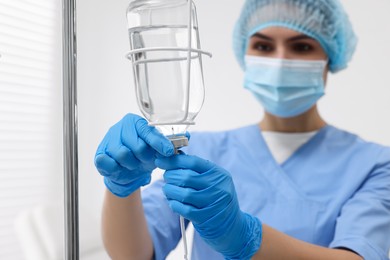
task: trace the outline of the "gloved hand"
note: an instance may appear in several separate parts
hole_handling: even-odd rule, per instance
[[[194,227],[203,239],[207,243],[214,249],[224,255],[225,259],[250,259],[258,250],[261,244],[262,230],[262,224],[258,219],[245,213],[240,210],[235,188],[230,174],[225,170],[209,161],[204,160],[198,157],[181,154],[168,158],[158,158],[155,162],[156,166],[166,170],[164,177],[166,185],[162,188],[168,200],[169,205],[173,211],[181,215],[192,222]]]
[[[98,170],[104,177],[104,182],[107,188],[114,194],[120,197],[126,197],[142,186],[150,183],[151,177],[151,173],[156,167],[154,162],[158,153],[161,156],[170,156],[174,154],[174,148],[171,142],[165,137],[153,126],[149,126],[146,120],[136,115],[128,114],[119,122],[110,128],[98,148],[95,157],[95,165]]]

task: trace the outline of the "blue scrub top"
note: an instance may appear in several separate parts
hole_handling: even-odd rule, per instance
[[[193,133],[188,147],[185,152],[210,160],[228,170],[232,175],[240,205],[241,210],[259,218],[263,222],[276,229],[298,239],[321,246],[334,248],[339,247],[349,248],[368,260],[385,260],[390,247],[390,148],[364,141],[357,136],[328,125],[323,128],[281,165],[276,162],[267,146],[257,125],[252,125],[247,127],[221,132]],[[163,179],[155,182],[142,192],[143,203],[149,229],[154,245],[156,259],[164,259],[180,240],[179,216],[171,211],[161,189],[164,184]],[[205,259],[223,259],[222,255],[210,248],[195,231],[192,255],[192,260]]]

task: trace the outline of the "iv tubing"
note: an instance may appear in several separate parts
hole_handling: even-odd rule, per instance
[[[185,222],[184,217],[180,216],[180,225],[183,242],[184,252],[184,260],[188,260],[188,254],[187,243],[185,229]]]

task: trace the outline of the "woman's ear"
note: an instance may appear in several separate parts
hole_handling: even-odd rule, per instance
[[[324,70],[323,75],[324,82],[324,86],[326,86],[327,82],[327,80],[329,72],[329,63],[328,63]]]

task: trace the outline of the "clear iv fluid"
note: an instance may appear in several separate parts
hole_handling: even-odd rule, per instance
[[[191,52],[190,88],[188,94],[187,89],[187,74],[188,66],[187,61],[188,51],[170,50],[159,51],[151,51],[136,53],[133,57],[134,75],[139,105],[143,114],[152,125],[166,124],[166,126],[159,126],[159,129],[165,134],[171,135],[185,132],[187,128],[193,121],[203,104],[204,94],[203,78],[201,68],[201,58],[197,52]],[[174,46],[176,48],[188,48],[188,33],[187,26],[162,26],[134,27],[129,30],[131,49],[150,48],[157,47],[161,48]],[[195,26],[192,31],[193,39],[191,46],[198,46],[196,39],[197,29]],[[180,124],[174,124],[179,121],[183,122]],[[188,105],[188,115],[186,113]],[[189,101],[187,97],[191,97]]]

